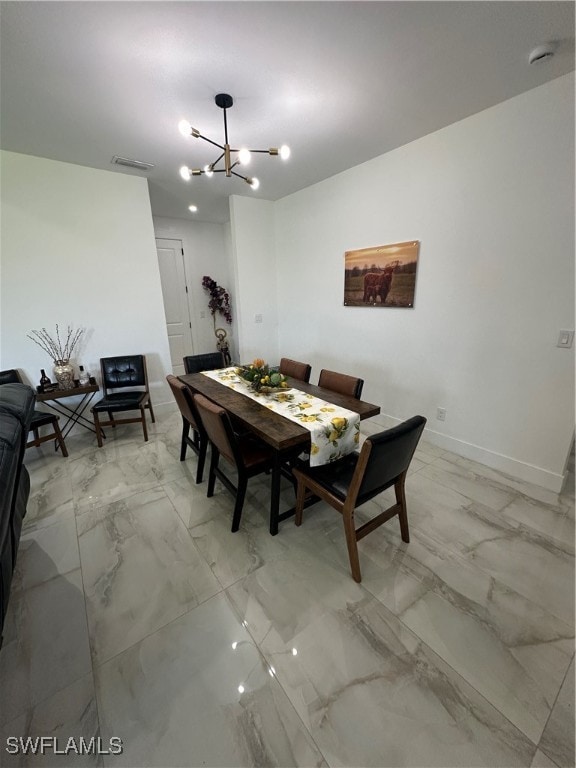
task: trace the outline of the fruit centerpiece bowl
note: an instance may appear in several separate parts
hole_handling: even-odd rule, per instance
[[[249,365],[241,366],[237,368],[236,372],[238,376],[248,383],[253,390],[257,392],[264,393],[275,392],[284,390],[288,388],[288,384],[285,376],[279,372],[278,368],[267,365],[263,359],[257,358]]]

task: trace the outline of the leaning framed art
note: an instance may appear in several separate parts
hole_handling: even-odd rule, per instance
[[[345,251],[344,306],[364,306],[410,308],[414,307],[414,301],[420,241],[410,241],[349,251]]]

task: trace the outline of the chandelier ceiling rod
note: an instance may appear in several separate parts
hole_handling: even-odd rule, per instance
[[[228,94],[221,93],[216,95],[215,104],[223,110],[224,124],[224,146],[201,134],[198,130],[192,127],[185,119],[179,123],[180,132],[186,137],[190,136],[202,139],[223,151],[215,161],[201,169],[197,168],[192,169],[185,166],[181,167],[180,174],[184,180],[189,181],[192,176],[199,176],[204,174],[210,177],[214,173],[224,173],[228,177],[235,176],[242,179],[255,190],[260,186],[257,178],[244,176],[233,170],[237,165],[248,165],[252,153],[261,153],[273,156],[279,156],[283,159],[287,159],[291,153],[286,144],[279,149],[274,147],[267,149],[236,149],[230,147],[228,137],[227,111],[233,104],[233,98]],[[224,159],[224,168],[215,167]],[[232,163],[232,153],[237,155]]]

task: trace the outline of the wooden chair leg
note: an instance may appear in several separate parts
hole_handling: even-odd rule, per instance
[[[33,429],[34,439],[34,445],[35,447],[39,447],[41,443],[40,442],[39,428],[35,428]]]
[[[238,477],[238,482],[235,505],[234,510],[231,531],[233,532],[237,532],[239,528],[241,516],[245,498],[247,487],[247,479],[243,474]]]
[[[145,408],[143,407],[141,408],[140,408],[142,424],[144,436],[144,439],[147,443],[148,439],[147,425],[146,423]]]
[[[68,452],[64,440],[63,436],[59,427],[58,421],[59,420],[55,419],[54,424],[54,432],[62,453],[63,457],[68,457]]]
[[[186,457],[187,447],[187,439],[189,434],[190,426],[188,421],[182,417],[183,426],[182,431],[181,448],[180,457],[180,461],[184,461]]]
[[[361,583],[361,576],[356,535],[353,514],[343,509],[343,521],[352,576],[357,583]]]
[[[400,525],[402,540],[406,543],[410,542],[409,530],[407,514],[407,510],[405,494],[405,484],[406,474],[404,473],[395,484],[395,490],[396,500],[400,508],[398,514]]]
[[[150,410],[151,418],[152,423],[155,423],[155,418],[153,410],[151,401],[148,401],[146,407]]]
[[[108,411],[108,415],[112,428],[116,428],[116,424],[114,420],[113,413],[114,412]]]
[[[206,456],[207,453],[208,441],[206,437],[205,439],[201,440],[199,445],[198,458],[197,472],[196,477],[196,484],[202,483]]]
[[[96,434],[98,445],[98,447],[103,447],[102,432],[99,420],[98,412],[94,411],[93,414]]]
[[[218,465],[219,457],[219,452],[214,445],[212,445],[211,454],[211,458],[209,472],[209,476],[207,493],[207,497],[212,497],[214,494],[214,492],[216,477],[215,471]]]
[[[295,521],[295,526],[299,526],[302,524],[304,503],[306,494],[306,487],[303,481],[299,480],[298,479],[298,483],[296,493]]]

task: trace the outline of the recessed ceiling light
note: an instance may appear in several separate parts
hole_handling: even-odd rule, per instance
[[[197,212],[198,209],[196,205],[192,205],[188,206],[188,208],[190,211],[194,213]]]

